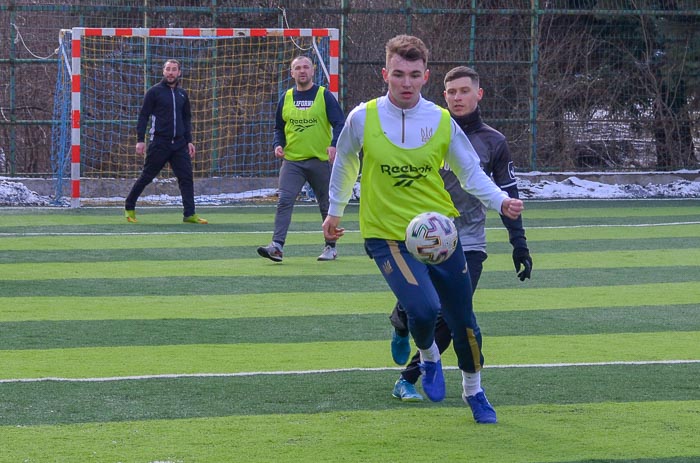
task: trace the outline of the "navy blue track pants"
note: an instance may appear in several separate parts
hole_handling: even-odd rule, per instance
[[[403,241],[386,240],[372,238],[365,240],[365,248],[368,254],[375,262],[395,296],[406,311],[409,330],[417,347],[421,349],[429,349],[433,342],[436,321],[440,311],[450,329],[453,340],[453,347],[457,355],[459,369],[473,373],[481,369],[483,362],[483,356],[481,352],[481,336],[472,305],[472,290],[464,253],[457,251],[446,261],[438,265],[423,264],[411,256]],[[457,242],[457,249],[461,250],[461,243]]]

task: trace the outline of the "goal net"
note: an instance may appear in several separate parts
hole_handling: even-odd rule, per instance
[[[163,64],[167,58],[177,59],[182,65],[181,85],[189,94],[192,106],[193,139],[197,150],[193,165],[196,182],[205,182],[209,194],[235,193],[257,185],[262,188],[278,175],[279,161],[274,157],[271,144],[277,103],[281,95],[293,85],[289,72],[291,60],[298,55],[310,56],[316,67],[315,82],[326,87],[337,96],[339,43],[337,29],[317,29],[125,28],[75,28],[61,31],[54,117],[58,121],[52,133],[52,164],[57,198],[70,190],[71,206],[79,207],[81,198],[103,196],[106,188],[87,188],[84,181],[95,179],[97,184],[121,183],[127,191],[115,192],[110,196],[125,196],[143,167],[143,156],[135,153],[137,119],[146,89],[161,81]],[[165,168],[160,177],[170,178],[173,174]]]

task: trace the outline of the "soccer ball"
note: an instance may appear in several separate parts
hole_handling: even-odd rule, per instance
[[[406,229],[405,245],[412,256],[421,262],[434,265],[442,263],[450,257],[456,248],[458,237],[458,233],[453,221],[449,218],[437,212],[426,212],[418,215],[410,221]]]

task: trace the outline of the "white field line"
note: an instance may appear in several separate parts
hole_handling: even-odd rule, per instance
[[[164,235],[198,235],[204,233],[211,235],[263,234],[272,234],[272,230],[266,230],[262,231],[216,231],[212,232],[202,231],[196,232],[192,231],[144,232],[48,232],[27,233],[23,232],[15,233],[0,233],[0,237],[65,236],[108,236],[151,235],[155,236]],[[689,222],[655,223],[639,224],[604,224],[553,226],[527,226],[528,230],[538,229],[542,230],[549,229],[568,229],[591,228],[632,228],[688,225],[699,225],[700,221],[691,221]],[[290,231],[289,234],[317,234],[322,230],[307,231]],[[486,230],[502,230],[502,227],[487,227]],[[359,230],[350,230],[346,229],[344,233],[359,233]]]
[[[58,382],[103,382],[162,379],[228,377],[273,376],[319,374],[350,372],[393,371],[401,371],[404,367],[381,367],[379,368],[347,368],[316,370],[284,371],[241,372],[231,373],[210,373],[176,374],[144,375],[107,377],[81,378],[48,377],[36,378],[20,378],[0,379],[0,384],[11,383]],[[692,364],[700,363],[700,360],[673,360],[651,361],[625,361],[566,363],[492,365],[484,367],[488,369],[544,368],[585,367],[620,365],[669,365]],[[445,366],[443,370],[458,370],[456,366]]]

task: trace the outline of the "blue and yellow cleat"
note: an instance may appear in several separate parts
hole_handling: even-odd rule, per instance
[[[421,401],[425,398],[415,389],[415,385],[409,382],[402,377],[398,380],[397,380],[393,389],[392,396],[399,399],[404,402],[416,402]]]

